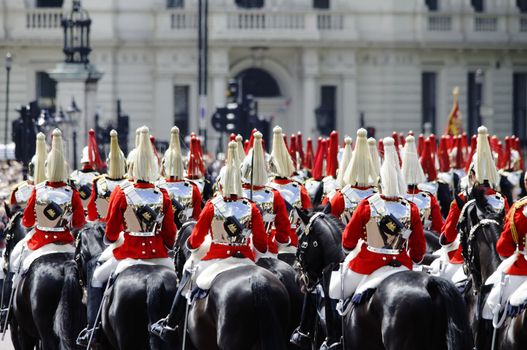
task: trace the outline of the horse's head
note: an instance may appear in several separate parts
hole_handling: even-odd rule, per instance
[[[185,243],[191,234],[196,224],[196,221],[193,220],[185,222],[178,231],[175,243],[173,248],[174,252],[174,260],[176,272],[181,279],[182,276],[183,268],[186,261],[190,256],[191,252],[187,248]]]
[[[323,269],[331,264],[339,263],[344,257],[341,246],[341,238],[343,226],[339,220],[324,212],[309,212],[301,210],[297,210],[304,228],[299,236],[299,241],[297,253],[298,268],[301,276],[301,281],[307,289],[313,288],[318,282],[322,274]]]
[[[78,233],[76,239],[76,245],[75,258],[80,274],[81,282],[86,283],[90,279],[94,268],[99,257],[105,248],[103,240],[104,236],[104,226],[98,223],[87,223]]]
[[[504,215],[504,211],[496,211],[489,204],[484,194],[480,189],[476,189],[471,195],[472,199],[463,207],[458,226],[464,262],[465,273],[473,279],[476,288],[479,288],[483,283],[497,268],[501,261],[495,247],[503,226]]]

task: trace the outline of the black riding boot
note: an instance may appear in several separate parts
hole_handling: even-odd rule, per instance
[[[329,299],[329,297],[325,297],[328,299],[325,304],[326,324],[326,338],[323,344],[321,345],[320,350],[342,350],[342,325],[341,316],[337,313],[336,308],[336,300]]]
[[[173,343],[177,335],[178,328],[185,315],[185,311],[187,299],[184,297],[183,292],[190,278],[190,273],[185,273],[181,281],[173,302],[170,312],[167,317],[162,319],[151,325],[150,332],[164,341],[168,343]]]
[[[1,284],[0,287],[3,292],[3,296],[2,305],[0,305],[0,329],[3,329],[6,321],[7,323],[8,311],[9,303],[12,291],[12,285],[14,273],[8,272],[5,279],[1,280]]]
[[[291,336],[290,341],[293,344],[303,349],[310,349],[312,343],[314,330],[314,326],[316,315],[316,293],[307,292],[304,296],[303,306],[301,316],[300,324],[295,330]]]
[[[87,347],[89,341],[91,337],[93,342],[96,338],[98,328],[98,324],[95,324],[96,318],[103,298],[104,292],[104,287],[98,287],[100,288],[90,286],[88,291],[87,310],[87,319],[88,323],[87,328],[81,331],[76,341],[79,346]]]

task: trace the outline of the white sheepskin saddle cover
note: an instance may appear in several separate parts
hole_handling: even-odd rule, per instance
[[[398,272],[405,271],[409,271],[407,267],[401,266],[399,267],[385,266],[378,269],[365,278],[358,286],[355,294],[361,294],[370,289],[376,289],[381,282],[388,277]]]
[[[75,247],[71,244],[58,244],[50,243],[41,247],[36,250],[31,252],[24,260],[22,266],[22,270],[24,274],[30,267],[34,261],[43,256],[51,254],[64,253],[68,253],[75,254]]]
[[[522,283],[510,297],[509,300],[510,305],[516,307],[524,307],[527,303],[527,279],[526,281]]]
[[[225,259],[217,259],[206,261],[201,262],[198,266],[198,275],[196,281],[196,285],[201,289],[205,290],[209,290],[211,286],[214,279],[220,274],[227,271],[240,267],[250,265],[254,265],[254,263],[251,259],[230,257]]]

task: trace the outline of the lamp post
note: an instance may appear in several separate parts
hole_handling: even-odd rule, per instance
[[[7,161],[7,155],[8,133],[8,122],[9,100],[10,77],[10,73],[12,66],[12,57],[11,53],[8,52],[5,57],[6,80],[6,94],[5,115],[4,138],[5,147],[4,152],[5,150],[5,157]]]
[[[77,106],[75,102],[74,98],[72,98],[72,102],[70,106],[67,108],[66,113],[68,117],[68,124],[74,126],[76,125],[79,117],[81,113],[81,111]],[[76,168],[77,164],[77,133],[74,127],[73,130],[72,136],[73,156],[73,168]]]

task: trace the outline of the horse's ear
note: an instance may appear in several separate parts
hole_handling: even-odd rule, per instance
[[[324,207],[323,206],[322,212],[327,215],[331,214],[331,203],[328,202]]]
[[[306,210],[300,208],[296,208],[295,206],[295,210],[296,210],[299,217],[302,221],[304,225],[307,225],[309,223],[310,217],[310,213]]]
[[[11,218],[12,214],[8,204],[7,205],[7,201],[4,201],[3,204],[6,215],[9,219]]]

